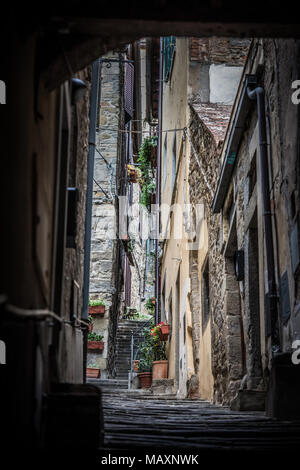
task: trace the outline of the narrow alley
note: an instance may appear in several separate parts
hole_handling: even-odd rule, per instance
[[[0,449],[14,456],[46,452],[55,460],[61,450],[67,464],[83,455],[85,464],[90,458],[110,455],[173,453],[262,453],[290,455],[300,449],[300,24],[276,1],[265,15],[261,9],[247,12],[234,2],[208,2],[157,0],[146,6],[133,0],[118,10],[108,2],[69,5],[72,14],[53,16],[47,10],[28,19],[10,15],[1,31],[0,91],[2,242],[0,295],[0,422],[5,434]],[[227,3],[232,3],[235,13],[231,18]]]

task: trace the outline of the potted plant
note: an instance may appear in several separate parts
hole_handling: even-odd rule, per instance
[[[90,363],[87,365],[86,372],[86,376],[89,378],[100,378],[101,373],[100,368],[98,368],[96,364]]]
[[[91,315],[104,315],[105,313],[105,303],[103,299],[91,300],[91,299],[89,300],[88,313]]]
[[[151,329],[151,335],[153,343],[153,351],[152,374],[152,380],[163,379],[168,378],[168,361],[166,356],[165,345],[165,341],[161,340],[160,333],[161,329],[164,324],[165,323],[161,322]]]
[[[151,387],[152,381],[152,372],[151,367],[152,369],[152,359],[149,360],[145,357],[139,360],[138,376],[140,381],[141,388],[146,389]]]
[[[140,382],[141,388],[149,388],[152,383],[152,372],[153,350],[153,340],[151,336],[151,332],[149,328],[145,328],[143,333],[144,339],[143,343],[139,347],[138,351],[139,363],[138,375]]]
[[[141,173],[140,169],[135,167],[134,165],[128,164],[127,166],[127,170],[129,181],[132,183],[137,183],[141,177]]]
[[[155,306],[156,302],[155,297],[150,297],[152,298],[148,298],[145,304],[145,306],[148,311],[150,315],[154,315],[155,310]]]
[[[103,335],[99,335],[93,332],[89,332],[88,337],[88,349],[91,350],[96,350],[103,351],[104,347],[104,342],[102,341],[103,337]]]
[[[163,322],[160,322],[159,324],[154,327],[152,331],[158,334],[160,338],[161,341],[166,341],[168,338],[170,331],[170,325]]]

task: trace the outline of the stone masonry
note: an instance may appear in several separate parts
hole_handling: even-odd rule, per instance
[[[95,316],[93,320],[93,331],[104,336],[104,353],[88,353],[88,362],[96,364],[101,370],[101,377],[106,378],[110,312],[115,292],[114,265],[117,254],[116,215],[115,209],[116,197],[116,170],[118,155],[120,115],[121,111],[120,94],[120,63],[111,61],[109,68],[105,62],[101,66],[100,95],[98,126],[96,137],[96,145],[94,169],[93,205],[92,224],[90,287],[90,299],[103,299],[106,305],[104,317],[99,318]],[[108,54],[105,58],[118,58],[118,54]]]

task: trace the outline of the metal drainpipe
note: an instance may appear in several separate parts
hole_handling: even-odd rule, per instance
[[[89,284],[90,270],[90,260],[91,238],[92,205],[93,201],[93,185],[94,165],[94,161],[96,138],[96,122],[98,101],[99,79],[100,62],[97,60],[92,65],[92,74],[91,85],[89,123],[89,144],[88,157],[87,180],[86,212],[85,225],[85,246],[84,269],[83,303],[82,319],[86,319],[87,321],[88,315]]]
[[[157,160],[156,189],[156,206],[159,211],[160,205],[160,189],[161,167],[161,156],[162,134],[162,91],[163,69],[163,39],[161,36],[160,41],[160,52],[159,75],[159,97],[158,120],[158,137]],[[155,252],[155,297],[156,301],[155,306],[155,323],[157,324],[159,321],[159,300],[160,296],[159,287],[159,276],[160,272],[159,257],[159,242],[160,220],[160,213],[158,212],[156,220],[157,225],[156,229]]]
[[[280,345],[278,327],[278,320],[277,301],[278,299],[276,283],[275,272],[274,249],[272,227],[272,217],[270,197],[269,174],[267,144],[266,122],[264,89],[259,86],[252,90],[249,88],[247,89],[248,97],[252,100],[256,99],[258,116],[259,130],[260,160],[262,192],[263,202],[266,249],[268,284],[268,291],[267,295],[269,302],[267,302],[268,314],[270,319],[271,329],[272,351],[276,352],[280,349]]]

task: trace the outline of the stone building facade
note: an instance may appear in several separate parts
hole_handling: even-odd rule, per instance
[[[201,224],[199,244],[207,244],[207,258],[199,271],[192,268],[192,288],[191,299],[199,312],[194,321],[200,335],[194,334],[194,356],[200,370],[210,364],[212,377],[211,386],[211,397],[216,403],[230,404],[233,409],[266,410],[271,417],[294,417],[298,410],[295,398],[298,389],[297,371],[292,362],[293,345],[299,334],[298,317],[298,296],[297,292],[299,256],[298,217],[298,139],[298,108],[292,101],[292,84],[297,76],[296,64],[299,57],[299,43],[293,40],[257,40],[252,41],[236,96],[232,107],[210,105],[194,99],[191,105],[189,129],[191,138],[191,152],[198,157],[190,159],[189,176],[191,204],[203,203],[205,224]],[[248,92],[256,89],[263,101],[260,108],[256,96],[251,101]],[[203,373],[199,373],[199,396],[207,396],[203,386]],[[201,248],[196,256],[190,252],[194,266],[201,257]],[[206,310],[206,340],[202,326]],[[207,342],[208,355],[202,350]],[[286,61],[285,51],[292,60]]]
[[[103,300],[105,304],[105,313],[103,317],[93,316],[93,332],[103,336],[104,346],[103,353],[88,352],[88,363],[100,368],[102,379],[107,375],[107,359],[110,348],[109,324],[114,314],[115,305],[113,299],[117,295],[115,266],[118,255],[119,245],[116,228],[117,222],[116,206],[117,202],[117,182],[116,178],[118,161],[120,157],[120,137],[119,129],[122,123],[122,105],[123,69],[119,53],[105,55],[100,59],[101,69],[99,84],[99,97],[96,136],[96,149],[94,163],[93,209],[92,218],[91,241],[90,278],[89,296],[91,300]]]
[[[220,217],[218,230],[222,233],[220,249],[227,263],[228,257],[232,268],[231,288],[235,289],[229,305],[225,302],[222,309],[218,308],[219,316],[232,312],[240,317],[240,333],[237,340],[241,345],[243,378],[234,406],[243,406],[244,396],[251,394],[255,402],[253,406],[259,406],[261,391],[267,391],[267,412],[273,416],[292,416],[297,408],[290,410],[297,388],[296,369],[292,362],[293,341],[298,338],[298,296],[297,292],[299,259],[298,252],[298,173],[298,107],[292,102],[292,83],[297,77],[297,62],[299,58],[299,42],[292,40],[254,40],[252,44],[239,89],[221,156],[222,166],[213,205],[214,217]],[[228,154],[233,144],[228,141],[235,137],[234,169],[225,177],[228,167]],[[257,90],[262,101],[250,100],[246,90]],[[233,124],[238,118],[242,133]],[[232,255],[241,255],[241,264],[235,257],[235,263]],[[226,385],[229,392],[227,403],[234,396]],[[223,332],[215,336],[217,341],[224,336]],[[226,377],[219,374],[220,381],[226,382]],[[226,392],[219,399],[226,399]]]
[[[213,237],[217,229],[211,223],[209,215],[215,188],[220,169],[220,151],[228,123],[232,106],[249,46],[249,40],[238,41],[227,39],[176,38],[175,52],[169,77],[163,86],[162,109],[163,107],[162,127],[166,130],[170,129],[162,139],[162,204],[177,205],[182,216],[178,218],[175,211],[170,215],[162,216],[161,300],[162,308],[162,319],[172,324],[172,333],[168,344],[169,364],[169,378],[174,379],[177,396],[199,396],[206,399],[213,399],[215,387],[219,390],[214,373],[215,349],[212,345],[214,330],[214,326],[207,312],[207,298],[203,298],[209,287],[208,277],[214,278],[215,294],[212,298],[216,299],[219,294],[217,282],[222,280],[213,275],[213,265],[218,266],[224,262],[216,256]],[[236,366],[231,364],[233,387],[239,373]],[[230,343],[230,354],[234,360],[234,337]],[[225,362],[220,357],[220,367],[227,367]],[[225,354],[225,349],[219,344],[220,354]],[[179,226],[182,232],[175,234]],[[169,233],[166,239],[164,233]],[[228,291],[230,288],[228,277]]]
[[[141,40],[134,45],[128,45],[126,51],[110,53],[101,58],[101,75],[99,83],[100,99],[98,110],[98,122],[94,171],[92,234],[90,273],[90,300],[105,300],[105,313],[103,317],[94,316],[92,321],[94,333],[103,335],[104,349],[101,353],[88,352],[88,363],[100,369],[102,378],[113,377],[115,372],[116,337],[119,320],[132,312],[143,317],[148,313],[144,303],[154,294],[154,275],[153,240],[142,238],[140,222],[142,211],[147,221],[149,215],[145,207],[141,212],[140,200],[141,190],[139,182],[130,182],[127,169],[128,164],[135,166],[141,144],[151,130],[146,122],[146,51],[144,45],[145,41]],[[129,116],[127,106],[128,95],[137,105]]]

